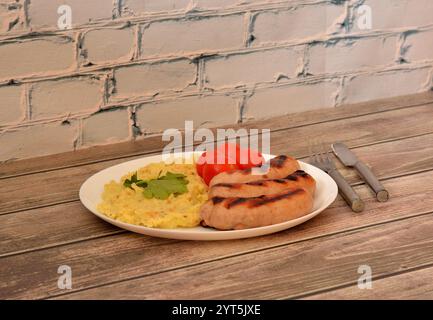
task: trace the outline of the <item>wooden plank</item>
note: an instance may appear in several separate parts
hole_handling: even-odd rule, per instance
[[[104,222],[100,219],[93,215],[79,202],[74,202],[46,207],[39,209],[26,211],[15,214],[0,216],[0,257],[12,254],[16,254],[27,251],[45,248],[68,243],[81,241],[97,237],[116,234],[124,231]]]
[[[274,130],[281,130],[309,125],[324,122],[331,122],[337,120],[347,119],[361,116],[404,108],[431,104],[433,101],[433,91],[428,92],[392,98],[376,100],[354,104],[342,106],[332,109],[321,109],[275,117],[275,118],[245,122],[242,127],[248,128],[271,128]]]
[[[88,164],[105,160],[120,159],[140,155],[155,153],[161,150],[163,146],[160,136],[152,136],[145,139],[129,142],[94,147],[77,151],[41,157],[33,159],[27,159],[0,164],[0,179],[14,176],[18,176],[31,173],[42,172],[74,166]],[[255,128],[260,129],[265,128],[269,128],[274,131],[280,130],[341,119],[346,119],[376,113],[410,107],[429,104],[433,102],[433,91],[424,93],[388,99],[379,100],[329,109],[316,110],[258,121],[252,121],[241,124],[235,127],[248,129]]]
[[[433,267],[418,270],[390,276],[382,279],[373,280],[371,289],[359,289],[357,285],[309,296],[303,299],[308,300],[382,300],[386,299],[403,300],[411,300],[426,299],[433,300]]]
[[[308,155],[308,140],[313,140],[316,136],[324,137],[324,142],[330,143],[339,140],[343,140],[350,146],[366,145],[408,136],[415,136],[433,132],[433,106],[422,106],[369,115],[352,119],[323,123],[306,127],[290,129],[285,131],[275,132],[272,136],[272,152],[290,154],[298,157]],[[0,179],[0,215],[7,213],[76,200],[79,187],[90,175],[115,164],[125,161],[124,159],[114,160],[47,172],[34,174],[23,177]]]
[[[432,169],[433,159],[433,135],[429,134],[400,140],[354,148],[353,151],[357,156],[369,166],[380,179],[387,179],[387,178],[410,174]],[[346,167],[333,157],[339,171],[344,175],[347,180],[353,184],[359,184],[362,180],[355,170]]]
[[[22,212],[18,212],[0,216],[0,256],[15,254],[21,251],[29,251],[98,237],[118,233],[118,229],[111,227],[94,217],[79,202],[75,202],[45,207]],[[433,169],[433,134],[430,135],[417,137],[370,146],[363,147],[355,149],[356,154],[373,167],[376,174],[383,179],[424,170]],[[354,185],[360,181],[356,173],[352,170],[343,168],[339,165],[341,171]],[[336,206],[343,205],[337,201]],[[398,156],[399,162],[394,161]]]
[[[369,265],[377,276],[382,276],[390,273],[433,263],[433,214],[377,226],[371,228],[298,243],[211,262],[141,278],[113,284],[75,293],[65,298],[78,299],[133,299],[137,298],[144,299],[277,299],[288,298],[326,288],[357,282],[359,275],[357,271],[360,265]]]
[[[344,202],[340,200],[332,208],[327,210],[316,218],[295,228],[269,236],[235,241],[209,242],[180,242],[146,237],[129,233],[108,237],[1,258],[0,269],[0,298],[41,298],[64,293],[56,287],[58,266],[65,264],[71,266],[74,276],[73,282],[75,291],[133,278],[175,269],[268,248],[281,246],[327,235],[412,216],[431,211],[433,207],[433,171],[385,181],[384,183],[394,197],[387,203],[377,203],[364,185],[355,188],[366,201],[367,210],[361,214],[350,212]]]
[[[298,243],[211,262],[141,278],[96,288],[61,297],[68,299],[284,299],[326,288],[357,282],[359,277],[358,270],[359,265],[369,265],[377,277],[406,269],[433,263],[433,214],[423,216],[377,226],[366,229]]]

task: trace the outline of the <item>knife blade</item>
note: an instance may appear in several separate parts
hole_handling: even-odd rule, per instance
[[[389,198],[389,193],[380,182],[368,166],[358,159],[356,155],[343,143],[339,142],[332,144],[332,149],[336,155],[344,165],[350,167],[354,167],[367,184],[373,189],[376,195],[377,200],[381,202],[386,202]]]

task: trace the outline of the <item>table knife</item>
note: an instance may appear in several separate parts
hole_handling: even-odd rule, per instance
[[[332,144],[332,148],[334,152],[344,165],[350,167],[354,167],[358,171],[360,175],[370,186],[374,191],[376,195],[377,200],[381,202],[386,202],[389,198],[389,194],[388,192],[370,169],[370,168],[357,158],[355,154],[344,144],[340,142]]]

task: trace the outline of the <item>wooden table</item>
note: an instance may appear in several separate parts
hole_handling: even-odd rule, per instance
[[[343,140],[372,167],[392,196],[388,203],[377,203],[370,190],[352,170],[338,166],[366,202],[366,211],[359,214],[351,212],[340,196],[332,206],[316,218],[293,229],[267,236],[245,240],[214,242],[198,242],[167,240],[133,234],[104,223],[85,209],[78,200],[78,190],[83,181],[95,172],[121,162],[159,151],[162,146],[159,137],[111,146],[101,147],[65,154],[4,164],[0,168],[0,298],[37,299],[160,299],[214,299],[361,298],[433,298],[433,93],[310,112],[242,125],[247,128],[272,128],[272,153],[293,155],[302,159],[308,155],[307,141],[319,135],[327,143]],[[373,289],[359,289],[357,285],[360,265],[368,265],[372,269]],[[58,289],[58,269],[62,264],[72,268],[72,290]]]

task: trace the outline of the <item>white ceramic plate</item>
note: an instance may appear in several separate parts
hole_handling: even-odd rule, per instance
[[[126,223],[112,219],[98,212],[96,208],[101,201],[101,197],[105,184],[112,180],[119,181],[121,177],[130,172],[134,171],[151,163],[162,161],[162,155],[156,155],[126,162],[103,170],[89,178],[81,187],[79,193],[80,199],[84,206],[94,214],[100,218],[118,227],[134,232],[151,236],[165,238],[187,240],[223,240],[247,238],[270,234],[284,230],[293,227],[313,218],[333,203],[338,193],[338,187],[332,178],[327,174],[318,168],[306,163],[300,162],[301,168],[312,176],[316,180],[317,186],[313,209],[311,213],[302,217],[282,223],[263,227],[242,230],[220,231],[214,229],[201,227],[189,228],[167,229],[150,228]],[[264,155],[267,160],[275,156],[269,155]],[[189,157],[194,153],[185,153],[185,157]],[[182,154],[175,154],[174,157],[182,157]]]

